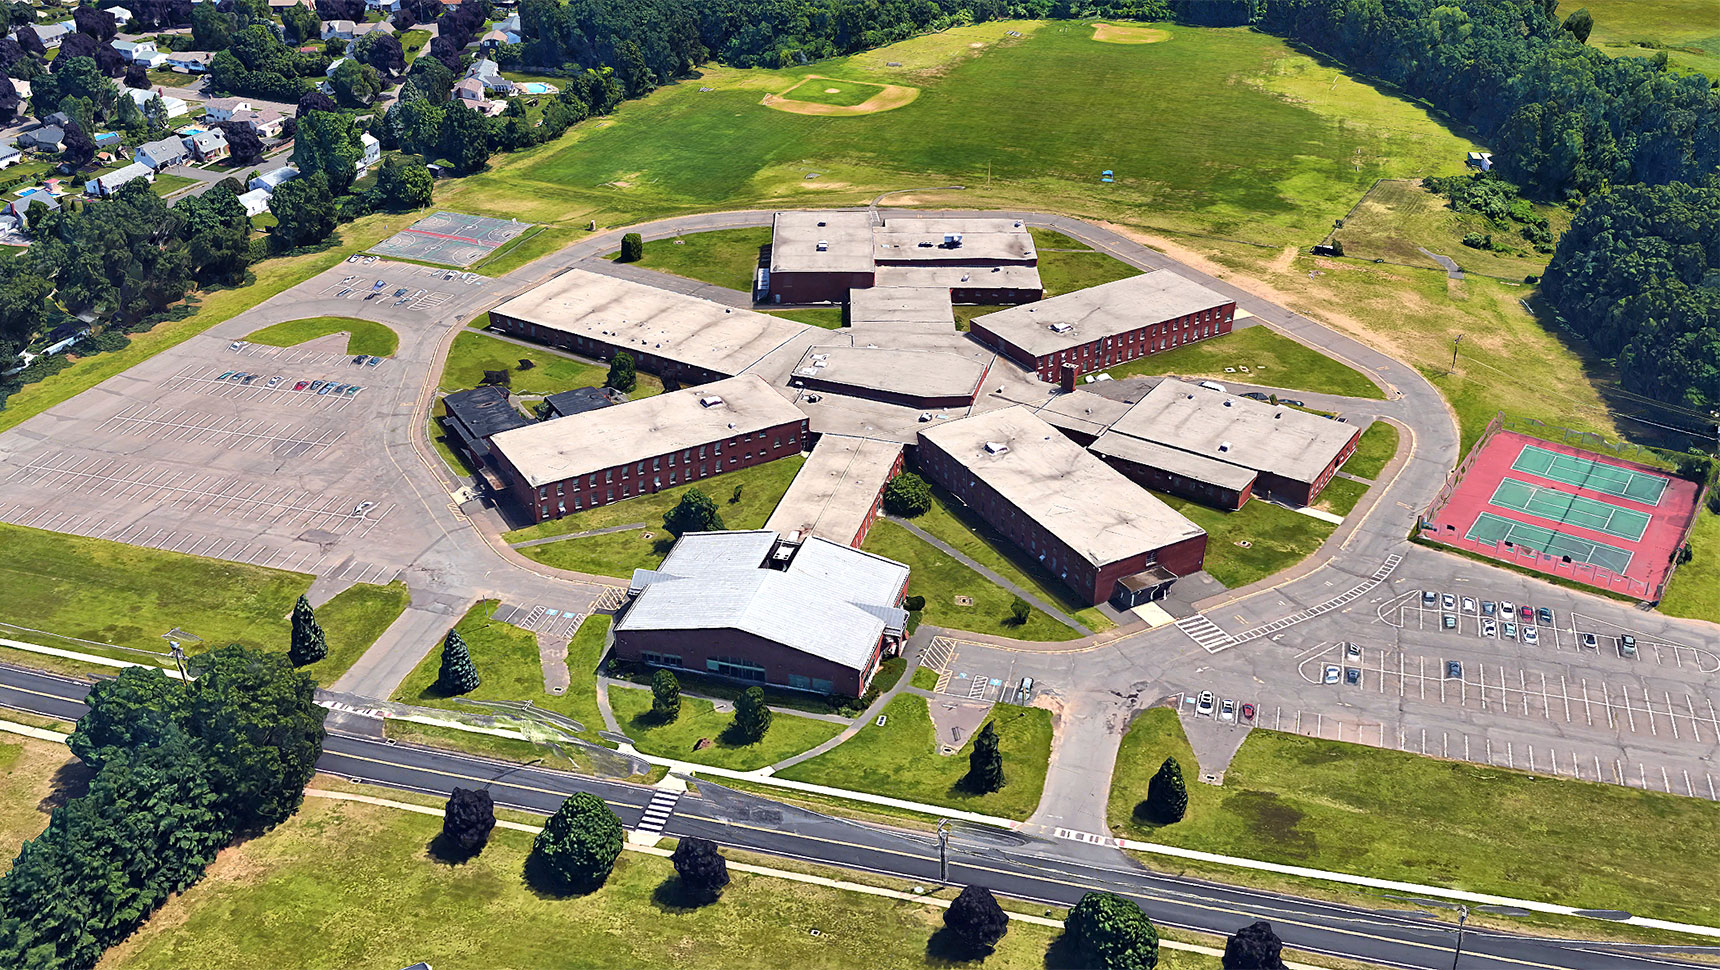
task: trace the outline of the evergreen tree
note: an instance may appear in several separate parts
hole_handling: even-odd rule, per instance
[[[1150,781],[1145,805],[1147,817],[1160,824],[1171,824],[1179,821],[1185,816],[1187,807],[1187,794],[1184,779],[1178,761],[1168,756]]]
[[[746,744],[756,743],[763,738],[770,728],[773,712],[766,704],[762,689],[756,686],[748,688],[736,701],[735,714],[731,728],[741,743]]]
[[[533,848],[533,860],[560,889],[593,889],[607,879],[622,848],[624,833],[620,820],[597,796],[587,792],[579,792],[566,799],[536,837]]]
[[[640,260],[643,255],[643,242],[641,234],[636,232],[625,233],[622,241],[618,258],[619,262],[634,262]]]
[[[470,656],[467,646],[456,629],[451,629],[443,642],[440,667],[436,684],[438,690],[445,696],[463,695],[477,688],[481,681]]]
[[[1155,929],[1137,904],[1114,893],[1087,892],[1069,913],[1065,923],[1065,931],[1072,937],[1086,965],[1112,970],[1151,970],[1157,965],[1158,937]]]
[[[291,640],[289,650],[289,658],[295,667],[302,667],[323,659],[328,654],[325,636],[306,597],[301,594],[292,613]]]
[[[1032,612],[1032,605],[1019,596],[1014,596],[1010,608],[1009,621],[1012,626],[1023,626],[1030,620]]]
[[[663,527],[677,537],[693,532],[720,531],[725,530],[725,524],[713,500],[700,489],[695,487],[688,490],[676,506],[663,516]]]
[[[945,912],[944,925],[970,952],[980,955],[987,953],[1002,939],[1008,929],[1008,918],[990,891],[977,885],[967,885],[957,896]]]
[[[652,707],[652,717],[658,724],[669,724],[677,720],[680,710],[680,692],[677,679],[671,671],[664,669],[658,669],[653,676],[652,685],[653,702]]]
[[[446,806],[441,842],[446,853],[456,859],[468,859],[478,854],[487,843],[487,839],[495,824],[494,805],[492,797],[488,791],[454,787]]]
[[[730,881],[725,859],[720,853],[716,844],[708,840],[697,838],[685,838],[680,840],[671,858],[683,892],[689,899],[702,903],[714,902]]]
[[[970,755],[970,770],[965,780],[969,791],[982,794],[999,790],[1005,783],[1002,754],[993,721],[987,721],[975,739]]]
[[[1237,931],[1227,940],[1221,963],[1223,970],[1286,970],[1281,956],[1282,944],[1267,921],[1257,921]]]
[[[627,394],[637,387],[635,359],[625,351],[618,351],[612,359],[604,385]]]

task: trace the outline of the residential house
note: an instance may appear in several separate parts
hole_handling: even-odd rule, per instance
[[[30,131],[25,132],[19,136],[18,145],[23,149],[49,153],[55,153],[64,150],[65,131],[58,126],[44,125]]]
[[[381,150],[379,141],[367,132],[360,132],[360,139],[363,149],[363,154],[356,166],[357,173],[362,174],[380,161]]]
[[[132,99],[141,110],[147,110],[148,103],[157,96],[162,100],[169,118],[181,117],[188,113],[189,107],[185,100],[149,89],[140,89],[124,88],[124,94]]]
[[[135,160],[157,171],[176,165],[187,164],[191,159],[191,155],[186,146],[184,138],[170,137],[138,146],[134,154]]]
[[[288,8],[296,6],[313,7],[312,0],[268,0],[268,4],[270,8],[271,12],[278,14]]]
[[[467,78],[455,84],[452,90],[452,96],[457,99],[473,103],[474,106],[485,102],[484,87],[481,81],[475,78]]]
[[[146,165],[135,162],[86,182],[85,190],[87,195],[100,198],[108,198],[122,186],[138,179],[143,179],[148,182],[154,182],[155,172]]]
[[[198,161],[207,162],[228,157],[230,150],[225,134],[218,130],[198,133],[184,139],[184,143]]]
[[[348,61],[348,57],[343,56],[337,58],[331,62],[325,70],[325,77],[331,78],[341,65]]]
[[[321,33],[321,40],[337,39],[351,41],[354,37],[354,29],[356,25],[350,20],[331,20],[322,22]]]
[[[159,53],[156,43],[152,40],[128,41],[116,40],[111,43],[112,48],[123,56],[129,61],[138,61],[140,57]]]
[[[50,49],[59,47],[66,35],[74,31],[63,24],[22,25],[19,29],[33,29],[44,47]]]
[[[236,112],[252,110],[252,104],[243,98],[229,97],[210,99],[204,103],[205,111],[205,120],[214,123],[218,123],[230,121]]]
[[[294,178],[300,174],[298,169],[290,164],[260,174],[250,180],[247,187],[254,190],[259,189],[271,192],[281,184]]]
[[[51,211],[59,208],[59,204],[56,198],[50,193],[39,190],[30,190],[6,205],[4,211],[18,219],[21,223],[25,220],[28,210],[31,205],[39,202]]]
[[[276,109],[265,108],[260,110],[242,110],[234,112],[230,117],[230,122],[246,124],[262,138],[266,139],[279,137],[286,118]]]
[[[183,73],[202,73],[206,71],[213,54],[205,51],[181,51],[169,53],[165,63],[166,67],[171,70]]]
[[[19,163],[23,157],[22,153],[14,144],[2,144],[0,148],[0,171]]]
[[[28,102],[33,92],[31,81],[13,78],[12,82],[15,92],[22,101]]]
[[[396,34],[396,29],[387,21],[371,23],[355,23],[353,30],[354,40],[373,32],[379,32],[389,34]]]
[[[122,30],[134,19],[134,15],[132,11],[122,6],[114,6],[107,8],[107,12],[113,16],[118,27]]]
[[[59,111],[55,111],[45,116],[41,120],[44,124],[64,129],[70,125],[72,120],[65,112]]]
[[[100,148],[109,149],[117,149],[121,143],[121,135],[117,132],[98,132],[91,136],[93,143]]]
[[[365,0],[365,5],[368,10],[380,11],[388,13],[398,12],[400,8],[400,0]]]
[[[1468,166],[1477,168],[1483,171],[1490,171],[1492,167],[1492,154],[1487,152],[1472,151],[1467,153],[1466,162]]]
[[[268,211],[268,205],[273,193],[267,189],[255,188],[240,194],[236,197],[239,202],[244,208],[247,217],[253,217]]]

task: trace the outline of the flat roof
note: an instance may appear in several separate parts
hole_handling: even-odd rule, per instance
[[[805,416],[762,378],[749,374],[499,433],[490,443],[534,487],[614,467],[622,464],[802,420]],[[705,406],[703,399],[720,398],[720,404]]]
[[[1002,260],[1014,262],[1032,262],[1037,260],[1036,246],[1026,224],[1019,220],[984,218],[929,218],[908,216],[888,219],[874,233],[874,258],[879,261],[915,261]]]
[[[1035,357],[1039,357],[1234,301],[1170,270],[1158,270],[984,315],[982,327]]]
[[[954,319],[949,289],[944,287],[875,286],[851,291],[848,313],[850,327],[886,324],[928,324],[954,331]]]
[[[922,429],[919,438],[946,453],[1019,510],[1092,564],[1103,565],[1204,534],[1200,527],[1072,441],[1025,406],[1018,405]]]
[[[562,416],[588,412],[614,406],[616,403],[603,388],[593,387],[583,387],[548,395],[544,399],[545,403]]]
[[[904,447],[901,442],[828,434],[822,435],[766,523],[764,528],[786,535],[816,536],[847,545],[863,528]]]
[[[1359,430],[1356,426],[1281,405],[1273,405],[1166,377],[1114,424],[1110,431],[1300,482],[1314,482]]]
[[[1087,391],[1077,390],[1072,392],[1058,394],[1037,407],[1036,412],[1041,418],[1056,427],[1096,436],[1102,433],[1128,410],[1129,405]]]
[[[854,388],[921,398],[965,396],[969,400],[979,392],[981,382],[988,368],[985,362],[966,355],[936,351],[826,345],[809,347],[790,374],[791,384],[807,378]]]
[[[1094,453],[1165,471],[1195,481],[1239,492],[1253,483],[1259,474],[1253,470],[1117,432],[1108,431],[1097,438],[1089,447]]]
[[[998,266],[922,265],[898,266],[877,266],[875,282],[876,286],[899,287],[936,287],[948,289],[967,288],[1018,289],[1042,290],[1043,286],[1037,266],[1011,264]]]
[[[873,226],[868,212],[790,210],[777,212],[773,218],[770,272],[821,273],[870,273],[873,269]]]
[[[481,438],[534,423],[518,413],[509,402],[508,392],[491,384],[472,389],[453,392],[444,396],[443,403],[447,413],[462,423],[475,435]]]
[[[732,376],[746,371],[795,338],[827,331],[779,317],[737,308],[639,283],[574,269],[498,306],[493,311],[554,330],[577,335]]]

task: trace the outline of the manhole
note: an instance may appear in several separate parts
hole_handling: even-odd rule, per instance
[[[1237,540],[1234,544],[1239,547],[1244,548],[1251,548],[1252,543],[1248,540]]]
[[[654,533],[650,532],[644,532],[642,535],[642,539],[646,540],[650,540],[654,538]]]
[[[972,606],[974,602],[973,596],[957,595],[954,598],[955,604],[959,606]]]

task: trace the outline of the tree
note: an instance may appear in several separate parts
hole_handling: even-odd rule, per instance
[[[158,93],[149,99],[142,108],[146,127],[153,136],[164,134],[169,129],[171,121],[165,101]]]
[[[80,167],[90,162],[94,157],[96,146],[80,125],[74,121],[65,125],[62,157],[66,162]]]
[[[1257,921],[1237,931],[1227,939],[1221,963],[1223,970],[1286,970],[1281,956],[1282,944],[1267,921]]]
[[[532,862],[560,889],[589,889],[600,885],[607,879],[622,848],[624,833],[620,820],[597,796],[588,792],[579,792],[567,798],[549,819],[534,841]]]
[[[763,739],[771,725],[773,713],[767,705],[761,687],[753,686],[744,691],[736,701],[732,729],[743,744],[755,743]]]
[[[1089,965],[1107,970],[1151,970],[1157,965],[1158,937],[1155,929],[1137,904],[1120,896],[1105,892],[1087,892],[1069,913],[1065,923],[1065,931],[1072,936],[1079,952]]]
[[[437,690],[445,696],[456,696],[468,693],[480,686],[480,678],[470,657],[467,646],[457,629],[450,629],[443,642],[439,672],[436,684]]]
[[[282,248],[290,249],[321,241],[332,232],[336,224],[336,211],[326,177],[320,172],[312,176],[293,179],[278,185],[269,201],[269,209],[278,221],[273,234]]]
[[[643,258],[643,242],[641,234],[636,232],[629,232],[624,235],[622,241],[618,258],[618,262],[635,262]]]
[[[296,103],[295,116],[301,118],[311,111],[317,111],[340,112],[340,106],[333,98],[319,90],[313,89],[304,94]]]
[[[976,737],[970,755],[970,769],[963,784],[969,791],[979,794],[997,791],[1005,785],[1003,761],[998,738],[993,722],[988,720]]]
[[[618,351],[612,359],[605,381],[606,386],[625,393],[633,391],[637,385],[635,362],[631,354],[625,351]]]
[[[1563,23],[1563,29],[1570,33],[1580,44],[1586,44],[1594,25],[1593,17],[1587,8],[1580,8],[1567,17]]]
[[[715,902],[730,881],[725,859],[720,853],[716,844],[706,839],[690,837],[681,839],[671,857],[683,894],[690,900],[701,903]]]
[[[1032,606],[1020,596],[1015,596],[1011,602],[1008,620],[1012,626],[1023,626],[1030,620],[1032,612]]]
[[[885,487],[883,498],[884,508],[891,514],[907,518],[917,517],[930,510],[932,503],[932,490],[924,478],[914,472],[903,472],[890,480]]]
[[[16,118],[22,101],[12,80],[8,77],[0,76],[0,125],[11,125]]]
[[[372,31],[358,40],[351,51],[352,56],[380,73],[393,77],[404,73],[406,69],[404,49],[395,35],[380,31]]]
[[[324,633],[315,617],[311,605],[305,596],[301,594],[294,608],[291,621],[291,641],[288,655],[295,667],[305,666],[326,658],[327,648]]]
[[[134,62],[127,67],[123,75],[123,84],[128,88],[135,90],[146,89],[151,85],[143,64]],[[132,101],[129,97],[123,100]]]
[[[328,181],[325,187],[331,197],[346,194],[355,176],[357,165],[363,156],[363,147],[352,118],[341,112],[311,111],[299,118],[299,125],[294,142],[293,162],[304,176],[321,175]]]
[[[113,13],[90,6],[79,6],[73,9],[73,19],[76,30],[80,33],[88,35],[101,42],[111,41],[117,33],[117,23]]]
[[[38,57],[46,56],[46,49],[40,38],[39,34],[33,26],[26,25],[18,28],[15,36],[23,50]]]
[[[663,516],[663,528],[678,537],[694,532],[724,531],[725,526],[716,505],[702,489],[695,487],[687,490],[677,505]]]
[[[1145,808],[1147,818],[1159,824],[1172,824],[1183,819],[1187,809],[1187,796],[1186,787],[1180,765],[1174,757],[1167,757],[1158,771],[1149,782]]]
[[[280,19],[288,40],[292,43],[301,45],[314,43],[320,38],[321,22],[314,11],[296,4],[282,10]]]
[[[453,102],[444,108],[442,116],[441,141],[441,155],[451,161],[459,174],[464,175],[481,170],[487,163],[490,153],[488,118],[461,102]]]
[[[378,185],[388,206],[400,210],[416,209],[429,205],[433,199],[433,178],[425,165],[401,158],[392,158],[379,172]]]
[[[1004,937],[1008,927],[1008,918],[990,891],[977,885],[968,885],[963,888],[945,912],[944,925],[971,953],[986,954]]]
[[[658,724],[669,724],[677,720],[680,712],[680,693],[678,681],[672,672],[666,669],[659,669],[653,674],[652,685],[653,702],[652,707],[652,717]]]
[[[265,151],[262,138],[249,123],[228,121],[219,123],[215,126],[225,135],[229,148],[229,155],[235,164],[242,166],[255,165],[261,161]]]
[[[306,673],[294,669],[285,655],[274,651],[256,651],[234,644],[193,657],[189,663],[193,674],[185,720],[188,729],[212,755],[212,775],[220,805],[241,832],[279,824],[297,810],[322,748],[326,710],[315,703],[316,682]]]
[[[455,859],[468,859],[478,854],[486,844],[488,837],[496,822],[493,799],[488,790],[476,790],[454,787],[451,792],[445,810],[441,841],[446,854]]]
[[[353,58],[348,58],[341,61],[329,77],[329,83],[338,102],[344,107],[359,108],[367,106],[381,91],[383,86],[376,69]]]

